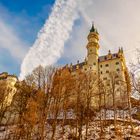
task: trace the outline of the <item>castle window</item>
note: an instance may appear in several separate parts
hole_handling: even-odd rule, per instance
[[[119,81],[116,81],[116,85],[119,85]]]
[[[121,90],[117,89],[117,93],[118,92]]]
[[[107,83],[107,86],[110,86],[110,83]]]
[[[103,80],[107,80],[107,77],[104,77]]]
[[[119,72],[121,70],[119,68],[115,70]]]
[[[107,67],[109,67],[109,64],[104,65]]]
[[[102,70],[100,73],[102,74]]]
[[[108,69],[106,72],[107,73],[109,73]]]
[[[116,65],[119,65],[119,62],[116,62]]]
[[[93,65],[96,65],[96,63],[93,63]]]
[[[99,66],[102,68],[102,65]]]
[[[85,67],[85,72],[87,70]]]

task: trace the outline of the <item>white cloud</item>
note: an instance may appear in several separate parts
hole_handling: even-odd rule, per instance
[[[17,60],[21,61],[26,53],[27,44],[22,41],[19,37],[14,29],[9,25],[1,19],[0,20],[0,48],[4,49],[10,52],[11,55]]]
[[[76,5],[77,7],[75,0],[56,0],[52,12],[49,17],[49,18],[44,25],[39,33],[37,38],[34,44],[26,55],[21,66],[21,70],[20,77],[22,79],[27,75],[32,72],[32,70],[36,68],[37,66],[42,65],[44,66],[51,65],[57,62],[57,61],[61,56],[64,48],[64,44],[69,37],[70,32],[71,32],[74,21],[77,17],[77,12]]]
[[[79,9],[81,17],[81,23],[83,23],[79,25],[75,25],[75,27],[71,35],[72,37],[67,44],[70,47],[66,47],[63,56],[64,59],[68,57],[70,61],[75,61],[76,63],[76,59],[80,59],[85,57],[86,49],[86,41],[89,30],[91,26],[92,21],[94,21],[100,35],[100,55],[107,54],[109,49],[113,51],[114,52],[118,51],[119,46],[123,46],[127,62],[129,62],[133,59],[135,59],[135,53],[136,48],[140,48],[140,16],[140,7],[139,9],[140,1],[138,0],[116,0],[118,1],[110,0],[89,0],[87,1],[83,0],[79,0]]]

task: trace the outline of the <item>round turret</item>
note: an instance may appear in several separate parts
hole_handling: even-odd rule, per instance
[[[96,30],[93,23],[92,26],[92,27],[88,36],[88,40],[89,42],[93,42],[98,43],[99,39],[99,33],[97,32],[97,28]]]
[[[86,47],[88,52],[87,55],[87,59],[88,57],[87,63],[90,68],[91,69],[96,72],[98,71],[98,59],[99,55],[98,57],[99,43],[99,33],[97,32],[97,28],[96,30],[93,23],[89,34],[87,38],[88,38],[88,43]]]

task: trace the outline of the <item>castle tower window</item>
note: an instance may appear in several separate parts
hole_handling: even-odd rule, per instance
[[[121,90],[117,89],[117,93],[118,92]]]
[[[110,83],[107,83],[107,86],[110,86]]]
[[[107,67],[109,67],[109,64],[104,65]]]
[[[119,68],[115,70],[119,72],[121,70]]]
[[[116,62],[116,65],[119,65],[119,62]]]
[[[100,73],[102,74],[102,70]]]
[[[103,80],[107,80],[107,77],[104,77]]]
[[[107,73],[109,73],[108,69],[106,72]]]
[[[117,74],[115,77],[116,79],[120,77],[118,76]]]
[[[99,66],[102,68],[102,65]]]

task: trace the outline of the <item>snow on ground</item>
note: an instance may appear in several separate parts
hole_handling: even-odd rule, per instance
[[[117,134],[115,133],[113,124],[114,114],[113,110],[107,110],[105,116],[105,110],[102,110],[101,112],[102,120],[104,120],[103,123],[105,122],[105,117],[106,115],[107,124],[103,126],[103,131],[101,132],[99,113],[96,114],[96,116],[93,121],[89,123],[88,134],[88,140],[97,140],[101,139],[101,137],[106,140],[122,140],[126,138],[127,137],[131,137],[131,140],[140,140],[140,121],[132,119],[133,124],[134,128],[134,132],[132,136],[131,131],[131,127],[129,124],[129,117],[128,112],[129,111],[117,110]],[[64,126],[64,134],[63,131],[61,122],[58,123],[56,127],[56,132],[54,138],[54,140],[72,140],[71,136],[76,134],[76,124],[75,115],[73,115],[73,111],[72,110],[68,112],[67,117],[67,118],[72,120],[72,121],[71,125],[68,125],[68,124]],[[14,137],[16,126],[17,125],[12,125],[14,126],[1,126],[0,129],[0,140],[14,140],[13,135]],[[52,128],[51,124],[47,124],[46,127],[45,131],[46,137],[45,135],[45,140],[51,140],[52,132]],[[86,131],[86,127],[87,126],[83,125],[82,130],[82,139],[80,140],[85,140]],[[35,132],[36,131],[35,135],[33,137],[34,140],[37,140],[38,136],[38,132],[36,128]],[[137,109],[135,108],[132,109],[132,114],[136,113]],[[62,119],[63,117],[63,113],[60,113],[59,117],[57,118]]]
[[[131,137],[131,140],[140,140],[140,126],[135,126],[134,129],[134,135],[131,135],[131,127],[130,125],[126,126],[122,125],[124,124],[122,123],[116,126],[118,131],[117,130],[118,135],[116,135],[114,131],[114,127],[113,124],[109,125],[105,127],[104,128],[102,133],[99,132],[101,132],[100,129],[98,122],[91,122],[89,126],[88,133],[88,140],[99,140],[101,138],[100,136],[106,140],[113,140],[111,139],[121,140],[127,137]],[[56,131],[54,139],[57,140],[66,140],[71,139],[70,136],[76,132],[75,126],[74,128],[70,128],[72,127],[68,125],[65,125],[64,130],[64,135],[62,132],[62,127],[59,123],[56,128]],[[4,140],[4,138],[8,139],[9,140],[14,140],[14,138],[12,138],[12,131],[13,127],[12,126],[10,127],[5,128],[7,130],[2,132],[0,132],[0,140]],[[52,135],[51,126],[47,126],[46,129],[46,134],[47,134],[45,139],[48,140],[50,140]],[[85,124],[82,129],[82,140],[85,140],[86,128]],[[36,139],[34,136],[34,140],[38,139],[36,134]],[[2,126],[0,130],[4,129]],[[10,134],[11,132],[11,135],[8,135],[6,134]],[[6,137],[5,137],[6,135],[8,136]],[[14,135],[14,132],[13,133]]]
[[[106,119],[104,118],[109,119],[113,119],[114,117],[114,111],[112,110],[108,110],[102,109],[101,111],[101,115],[102,119]],[[116,114],[117,118],[123,118],[121,119],[125,118],[129,118],[129,111],[127,110],[116,110]],[[136,114],[137,110],[138,109],[134,107],[133,109],[132,107],[131,114],[131,115]],[[100,117],[100,112],[98,113],[97,113],[96,117],[97,115],[96,119],[98,120]]]

